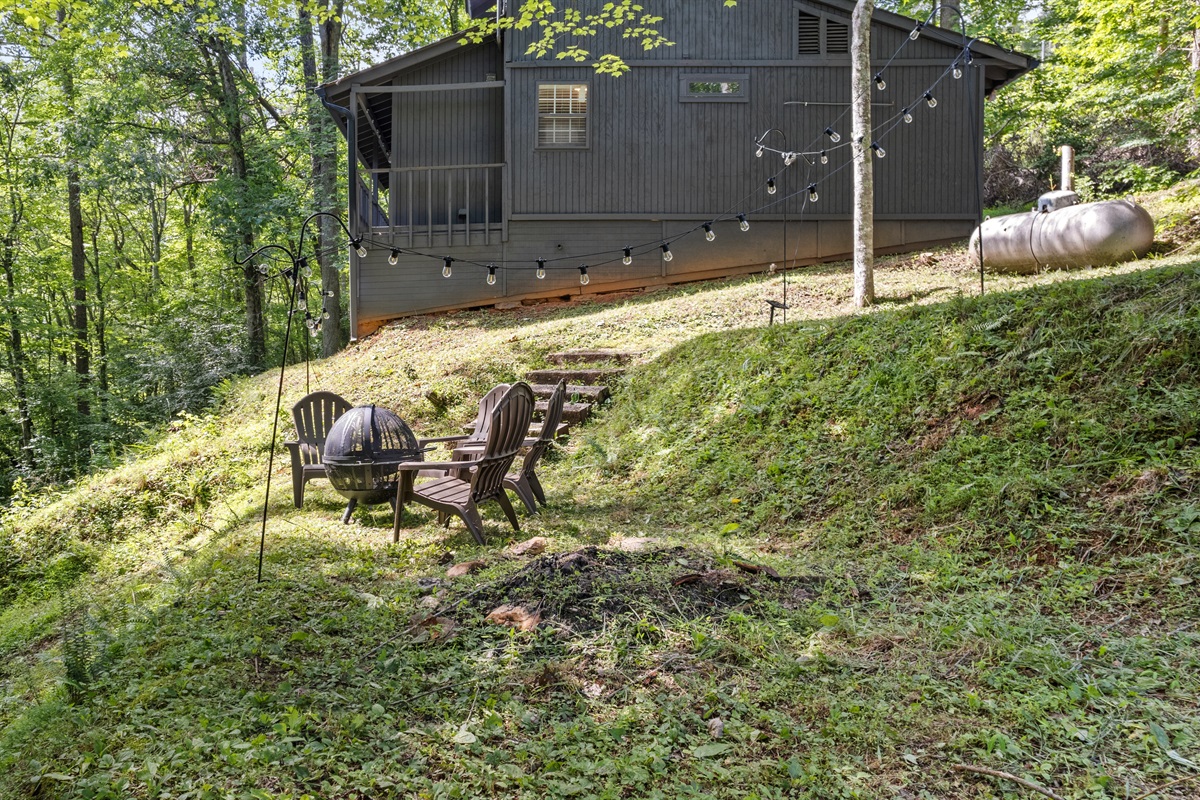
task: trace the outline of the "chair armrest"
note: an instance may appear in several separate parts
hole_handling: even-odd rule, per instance
[[[437,470],[441,471],[470,469],[478,464],[478,459],[449,462],[426,462],[422,461],[404,462],[397,465],[398,470],[414,471],[429,470]]]
[[[419,444],[423,446],[429,443],[442,443],[456,441],[461,441],[469,438],[469,434],[462,434],[460,435],[456,435],[437,437],[422,438],[418,440]]]
[[[289,449],[294,469],[302,463],[301,453],[300,448],[302,444],[298,441],[286,441],[282,444]]]

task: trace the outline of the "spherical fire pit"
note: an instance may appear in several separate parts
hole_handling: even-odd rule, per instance
[[[332,487],[349,500],[343,521],[348,523],[352,512],[358,504],[380,504],[394,498],[398,476],[397,464],[423,460],[423,451],[415,435],[406,423],[391,411],[372,405],[351,408],[335,422],[327,437],[322,460]]]

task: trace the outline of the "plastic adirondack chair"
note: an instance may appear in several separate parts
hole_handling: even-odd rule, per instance
[[[327,475],[322,460],[325,442],[329,432],[338,418],[351,408],[351,403],[338,395],[324,390],[307,395],[294,405],[292,411],[297,433],[297,441],[284,442],[291,455],[294,502],[296,508],[302,507],[306,482],[316,478],[323,478]]]
[[[513,490],[522,500],[530,513],[536,513],[537,509],[534,498],[543,505],[547,504],[545,495],[534,469],[547,448],[553,443],[562,416],[566,393],[566,379],[559,382],[549,399],[541,430],[538,436],[531,440],[526,440],[527,451],[517,472],[506,474],[504,482],[505,487]]]
[[[439,512],[439,521],[448,525],[451,514],[461,516],[478,544],[485,544],[483,526],[477,505],[494,499],[502,508],[515,530],[519,530],[519,524],[513,507],[505,491],[504,479],[525,439],[532,417],[535,401],[531,388],[525,382],[516,382],[495,403],[488,421],[488,432],[481,451],[464,460],[440,463],[411,462],[401,465],[400,469],[411,470],[445,469],[453,471],[443,477],[414,486],[397,504],[393,536],[398,537],[403,500],[412,499]]]
[[[422,445],[444,443],[452,447],[467,443],[482,443],[486,438],[491,420],[491,415],[496,405],[509,389],[510,384],[499,384],[491,390],[480,400],[477,413],[471,433],[439,437],[425,438],[420,440]]]
[[[567,390],[566,382],[564,378],[557,385],[549,398],[541,429],[536,437],[527,438],[523,443],[527,450],[518,471],[506,474],[504,481],[504,487],[516,493],[530,513],[537,513],[537,503],[546,504],[545,494],[536,474],[535,468],[545,451],[554,441],[562,416]],[[453,457],[457,460],[479,452],[480,444],[464,444],[455,449]]]

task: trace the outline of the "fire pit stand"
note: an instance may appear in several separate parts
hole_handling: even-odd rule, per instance
[[[348,524],[352,513],[358,504],[394,503],[400,463],[424,460],[424,450],[408,425],[393,412],[373,405],[354,407],[342,415],[331,428],[327,437],[322,460],[331,486],[349,501],[342,521]]]

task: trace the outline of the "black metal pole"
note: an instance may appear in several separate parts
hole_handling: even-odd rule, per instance
[[[265,537],[269,505],[269,500],[274,457],[278,426],[278,418],[281,408],[282,393],[287,363],[286,359],[287,349],[289,345],[296,290],[299,278],[299,267],[295,258],[288,273],[290,280],[288,310],[281,364],[273,422],[272,434],[260,537],[260,547],[258,557],[256,582],[261,582],[265,549]]]

